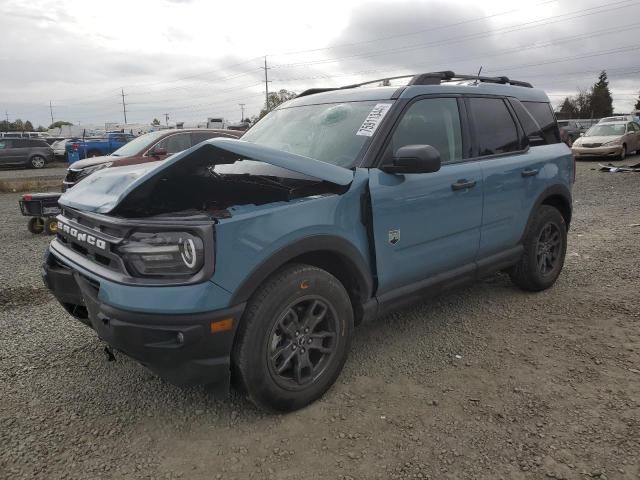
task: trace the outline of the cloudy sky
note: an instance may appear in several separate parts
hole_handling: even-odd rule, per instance
[[[608,70],[616,111],[630,111],[640,88],[640,0],[447,0],[325,0],[321,2],[246,0],[237,2],[202,0],[64,0],[16,0],[0,2],[0,113],[47,126],[50,122],[49,101],[53,102],[53,119],[85,124],[123,121],[121,90],[125,92],[129,122],[147,123],[168,113],[171,121],[193,122],[220,115],[232,121],[240,120],[240,103],[244,103],[246,115],[256,114],[264,103],[264,55],[269,65],[269,89],[301,91],[312,86],[335,86],[406,73],[448,69],[463,73],[475,73],[482,66],[483,74],[508,75],[546,89],[555,104],[565,96],[592,85],[600,69]]]

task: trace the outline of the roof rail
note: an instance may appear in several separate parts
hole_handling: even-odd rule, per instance
[[[506,84],[529,88],[533,88],[532,84],[522,81],[514,80],[504,76],[494,77],[490,77],[475,75],[459,75],[452,71],[438,71],[436,72],[428,72],[424,73],[403,75],[372,80],[356,84],[330,88],[314,88],[303,91],[296,97],[302,97],[318,93],[343,89],[349,89],[377,83],[381,83],[403,78],[410,78],[408,85],[438,85],[445,82],[460,80],[473,80],[477,82],[502,84]]]

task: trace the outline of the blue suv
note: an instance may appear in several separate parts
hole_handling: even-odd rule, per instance
[[[239,140],[219,138],[204,142],[163,161],[102,170],[61,196],[57,235],[48,248],[43,269],[44,281],[68,313],[93,329],[106,344],[138,361],[176,385],[210,384],[227,391],[231,381],[259,406],[273,410],[293,410],[316,400],[335,382],[346,360],[355,326],[397,308],[497,271],[507,271],[517,286],[533,292],[552,287],[562,270],[571,215],[575,164],[560,135],[547,95],[529,84],[504,77],[463,76],[447,71],[410,76],[407,86],[367,86],[379,82],[307,91],[268,114]]]

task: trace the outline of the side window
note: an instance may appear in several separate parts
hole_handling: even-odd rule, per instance
[[[520,141],[516,124],[503,99],[489,98],[469,98],[470,115],[473,121],[476,135],[476,140],[478,147],[478,155],[482,156],[498,154],[521,150]]]
[[[1,139],[0,140],[0,150],[11,148],[11,140]]]
[[[521,102],[541,127],[545,141],[550,144],[556,143],[560,143],[560,134],[555,119],[553,111],[549,103],[543,102]]]
[[[633,129],[637,132],[639,132],[640,130],[640,125],[638,123],[632,122]]]
[[[529,142],[529,146],[535,146],[544,145],[547,143],[544,137],[540,127],[536,121],[522,104],[516,99],[509,99],[510,103],[512,106]],[[568,122],[564,122],[568,125]]]
[[[216,134],[207,132],[192,132],[191,135],[192,145],[196,145],[204,141],[209,139],[219,137]]]
[[[443,164],[457,161],[462,159],[462,137],[458,105],[456,98],[432,98],[417,101],[410,106],[399,122],[385,151],[383,159],[384,163],[391,163],[394,152],[401,147],[409,145],[431,145],[439,151]]]
[[[28,147],[28,140],[22,139],[15,139],[13,140],[12,141],[12,148],[23,148]]]
[[[181,133],[183,134],[178,134],[167,137],[157,144],[157,147],[166,149],[169,154],[173,154],[187,149],[191,147],[191,139],[189,133]]]

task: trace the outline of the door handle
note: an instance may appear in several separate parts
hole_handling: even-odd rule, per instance
[[[456,191],[459,190],[469,189],[475,187],[475,186],[477,182],[472,180],[473,181],[469,181],[465,179],[462,179],[451,185],[452,190]]]
[[[539,173],[539,170],[537,169],[525,169],[527,170],[523,170],[521,174],[523,178],[524,177],[528,177],[535,176]]]

